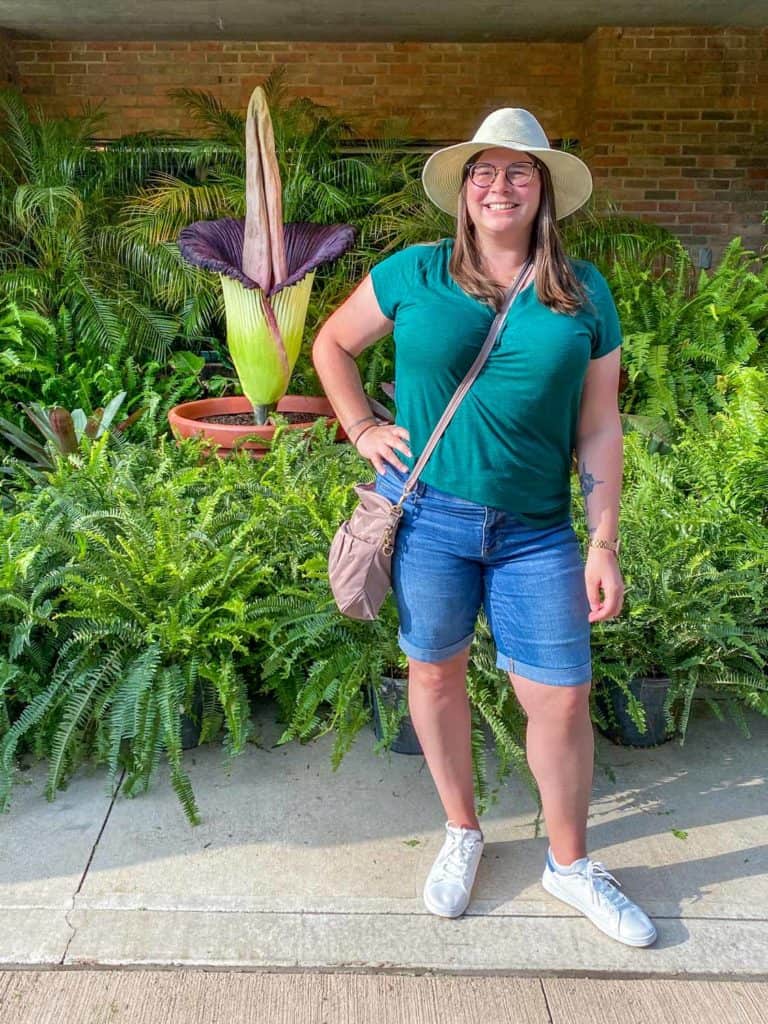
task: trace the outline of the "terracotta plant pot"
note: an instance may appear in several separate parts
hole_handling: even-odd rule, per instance
[[[170,410],[168,417],[172,431],[178,437],[203,436],[216,446],[218,455],[226,456],[234,450],[244,448],[254,457],[263,457],[274,434],[276,428],[270,424],[259,426],[255,425],[225,424],[210,422],[207,417],[228,414],[249,413],[252,405],[244,395],[229,397],[204,399],[184,403]],[[337,441],[347,440],[347,436],[337,421],[332,407],[326,397],[313,397],[286,395],[278,402],[276,412],[281,413],[307,413],[306,420],[288,424],[288,429],[305,430],[311,427],[318,416],[324,416],[331,422],[337,422]]]

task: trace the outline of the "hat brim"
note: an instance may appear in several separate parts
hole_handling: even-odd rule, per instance
[[[492,140],[485,142],[476,140],[446,147],[433,153],[426,162],[422,174],[423,187],[430,200],[442,210],[457,217],[458,197],[461,188],[463,167],[470,156],[485,149],[500,147],[498,141]],[[593,188],[592,176],[586,164],[573,154],[549,148],[540,148],[520,145],[519,151],[533,154],[548,167],[552,180],[555,198],[555,215],[557,220],[561,220],[583,206],[591,196]]]

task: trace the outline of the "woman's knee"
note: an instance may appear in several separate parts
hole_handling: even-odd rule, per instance
[[[591,681],[572,686],[556,686],[531,680],[513,673],[508,673],[517,697],[529,720],[545,719],[551,722],[569,723],[589,715],[589,694],[591,687]]]
[[[438,691],[453,688],[459,685],[464,686],[466,679],[469,657],[469,648],[439,662],[425,662],[408,656],[409,672],[409,685],[412,684]]]

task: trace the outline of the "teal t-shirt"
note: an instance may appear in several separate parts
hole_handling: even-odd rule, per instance
[[[512,513],[529,526],[546,528],[568,519],[571,508],[571,452],[575,445],[581,394],[589,359],[604,356],[622,343],[617,309],[606,281],[593,263],[572,259],[572,265],[591,301],[572,316],[556,312],[539,302],[532,282],[517,296],[488,360],[457,410],[420,477],[424,482],[458,497]],[[435,244],[413,245],[382,260],[370,271],[374,290],[383,315],[394,321],[396,422],[409,430],[412,458],[400,456],[411,469],[452,396],[482,346],[495,315],[491,307],[468,295],[448,273],[453,239],[445,239]]]

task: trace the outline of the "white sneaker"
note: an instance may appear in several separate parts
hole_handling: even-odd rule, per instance
[[[446,821],[446,839],[428,875],[423,892],[424,903],[431,913],[445,917],[457,917],[463,913],[469,902],[472,888],[484,845],[483,831],[453,825]]]
[[[545,869],[542,878],[542,885],[549,893],[585,914],[598,928],[611,937],[627,945],[638,947],[647,946],[653,943],[657,936],[656,928],[644,911],[631,901],[617,888],[621,884],[605,868],[603,863],[586,858],[580,869],[568,874],[557,873],[551,861],[551,851],[548,849]]]

